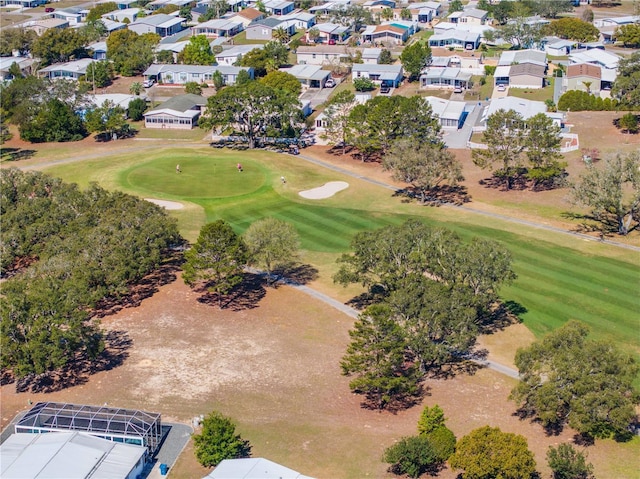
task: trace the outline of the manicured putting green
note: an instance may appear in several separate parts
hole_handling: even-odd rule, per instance
[[[168,155],[156,157],[147,161],[143,161],[121,172],[118,180],[127,187],[147,194],[168,195],[183,198],[221,198],[251,194],[258,190],[266,182],[267,172],[260,164],[248,159],[241,160],[242,172],[237,169],[238,162],[236,158],[197,154],[181,156]],[[180,172],[175,171],[179,164]]]

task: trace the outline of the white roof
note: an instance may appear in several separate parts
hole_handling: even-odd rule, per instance
[[[402,75],[402,65],[372,64],[353,64],[352,68],[352,72],[362,72],[383,74],[385,73],[390,74],[397,75]]]
[[[365,59],[377,59],[380,57],[382,50],[381,48],[363,48],[362,53],[362,58]]]
[[[247,458],[245,459],[230,459],[224,460],[204,479],[312,479],[293,470],[264,458]]]
[[[452,119],[458,121],[462,115],[466,106],[465,102],[457,101],[452,101],[432,96],[428,96],[424,98],[431,106],[433,113],[444,119]]]
[[[101,106],[107,101],[112,102],[115,106],[119,106],[127,110],[130,102],[137,98],[145,98],[139,96],[128,94],[112,93],[114,94],[103,94],[89,95],[89,98],[92,103],[97,106]]]
[[[617,68],[620,58],[618,55],[598,49],[592,49],[584,51],[569,54],[569,58],[572,63],[595,63],[606,68]]]
[[[80,432],[55,432],[57,433],[37,434],[20,433],[12,434],[0,447],[0,476],[7,479],[125,479],[146,453],[145,447],[112,442]]]
[[[506,111],[513,110],[521,114],[524,120],[536,115],[537,114],[546,112],[547,108],[544,102],[528,100],[509,96],[505,97],[492,99],[483,118],[490,116],[494,113],[501,109]]]
[[[251,51],[255,49],[260,49],[264,48],[264,44],[248,44],[246,45],[236,45],[229,48],[225,50],[223,46],[223,51],[217,54],[216,53],[216,58],[236,57],[239,55],[244,55]]]
[[[304,64],[302,65],[295,65],[290,68],[281,68],[280,70],[284,72],[288,73],[300,79],[311,80],[322,80],[330,75],[330,71],[326,70],[322,70],[322,67],[318,65],[308,65]]]
[[[83,59],[75,60],[70,62],[64,63],[53,64],[47,67],[43,68],[38,71],[42,72],[61,71],[66,71],[83,74],[86,73],[87,67],[92,63],[96,61],[91,58],[85,58]]]
[[[546,66],[547,63],[546,58],[546,52],[537,50],[527,49],[525,50],[516,50],[514,51],[510,50],[502,52],[498,64],[499,66],[510,65],[514,63],[531,63]]]
[[[507,65],[502,65],[504,66],[500,66],[496,67],[496,69],[494,73],[494,78],[505,78],[510,76],[510,72],[511,66]]]

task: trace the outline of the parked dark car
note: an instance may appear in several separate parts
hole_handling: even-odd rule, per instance
[[[391,91],[391,87],[387,85],[381,85],[380,89],[380,93],[383,94],[387,94]]]
[[[46,7],[45,10],[46,13],[50,13],[55,11],[55,8],[51,7]]]

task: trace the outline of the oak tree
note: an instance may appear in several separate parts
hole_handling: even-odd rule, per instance
[[[270,217],[252,223],[245,233],[244,238],[248,247],[250,263],[260,266],[266,270],[268,282],[270,282],[272,273],[275,268],[288,265],[295,261],[299,253],[300,243],[299,236],[294,226],[284,221]]]
[[[399,58],[405,72],[409,77],[409,81],[412,81],[418,78],[422,72],[431,62],[431,58],[432,56],[430,47],[426,44],[422,42],[416,42],[404,48]]]

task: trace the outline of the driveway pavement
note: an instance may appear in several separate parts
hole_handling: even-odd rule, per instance
[[[444,130],[443,140],[448,148],[461,149],[467,148],[467,143],[471,136],[473,127],[476,123],[484,108],[486,102],[467,102],[465,109],[467,116],[462,128],[458,130]]]
[[[331,93],[335,90],[335,86],[334,88],[324,88],[320,89],[314,88],[309,88],[305,91],[303,93],[300,98],[302,100],[308,100],[311,102],[311,106],[314,110],[319,105],[326,102]]]

